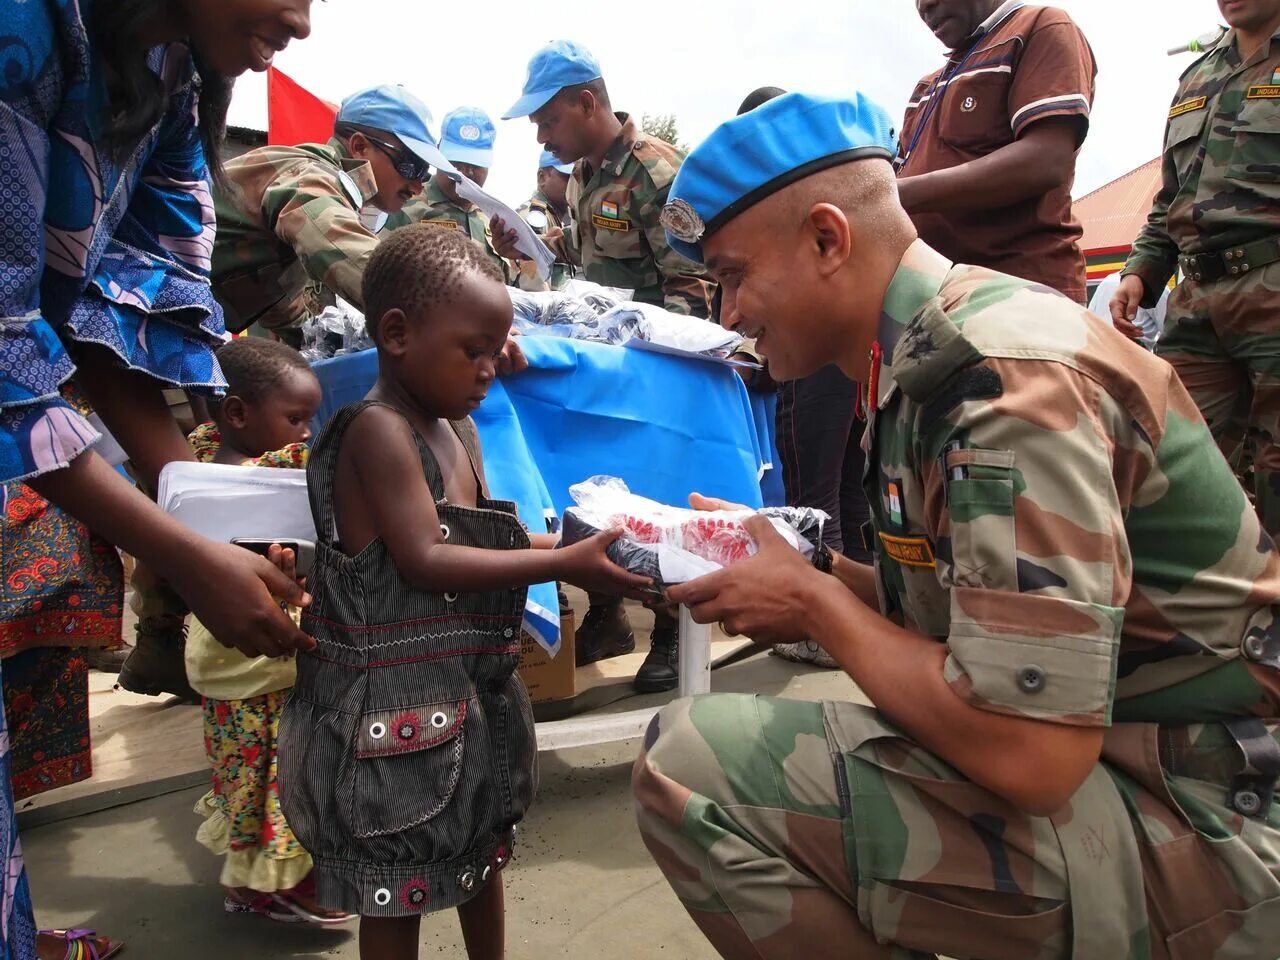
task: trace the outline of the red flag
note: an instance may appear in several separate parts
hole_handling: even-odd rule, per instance
[[[338,107],[316,96],[273,66],[268,71],[268,144],[291,146],[308,142],[326,142],[332,135]]]

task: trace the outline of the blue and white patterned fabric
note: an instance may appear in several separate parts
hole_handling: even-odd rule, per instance
[[[58,391],[75,373],[67,342],[96,343],[108,348],[130,369],[145,371],[166,385],[214,395],[225,385],[212,351],[225,339],[222,311],[213,298],[208,278],[215,223],[208,171],[196,124],[198,83],[189,49],[178,42],[150,49],[147,62],[169,93],[169,108],[159,122],[131,149],[111,153],[101,141],[107,98],[103,65],[91,49],[87,28],[92,0],[0,0],[0,144],[0,481],[18,480],[63,467],[99,436]]]

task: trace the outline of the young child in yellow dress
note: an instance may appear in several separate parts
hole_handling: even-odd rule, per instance
[[[252,658],[221,644],[193,617],[186,647],[186,667],[190,684],[204,699],[204,737],[214,788],[199,801],[195,810],[207,818],[196,833],[199,842],[225,858],[221,877],[227,913],[253,913],[288,922],[343,923],[353,918],[317,907],[312,893],[312,858],[302,849],[281,812],[276,783],[276,739],[280,716],[297,675],[293,659]],[[282,343],[244,336],[218,349],[217,356],[228,382],[227,395],[214,406],[215,421],[200,426],[188,437],[200,461],[227,464],[292,468],[305,468],[310,427],[321,400],[320,384],[301,354]]]

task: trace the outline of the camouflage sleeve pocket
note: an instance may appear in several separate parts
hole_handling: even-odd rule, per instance
[[[944,452],[942,462],[946,499],[950,517],[953,577],[957,586],[986,588],[1000,590],[1017,590],[1014,502],[1016,491],[1013,451],[975,448],[964,448]]]
[[[958,587],[952,591],[949,653],[943,676],[958,696],[979,709],[1081,726],[1109,726],[1123,609],[1096,603],[998,591]]]

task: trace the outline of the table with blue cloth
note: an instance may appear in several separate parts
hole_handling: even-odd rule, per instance
[[[540,533],[571,504],[569,487],[597,474],[621,477],[633,492],[664,503],[683,505],[692,491],[756,507],[782,503],[780,471],[774,469],[774,397],[749,392],[730,366],[586,341],[531,336],[520,339],[530,369],[495,382],[473,418],[479,429],[491,495],[515,502],[529,530]],[[363,398],[377,378],[377,352],[370,350],[314,363],[324,393],[316,424],[318,431],[339,408]],[[532,587],[525,626],[553,654],[559,646],[558,611],[554,583]]]

